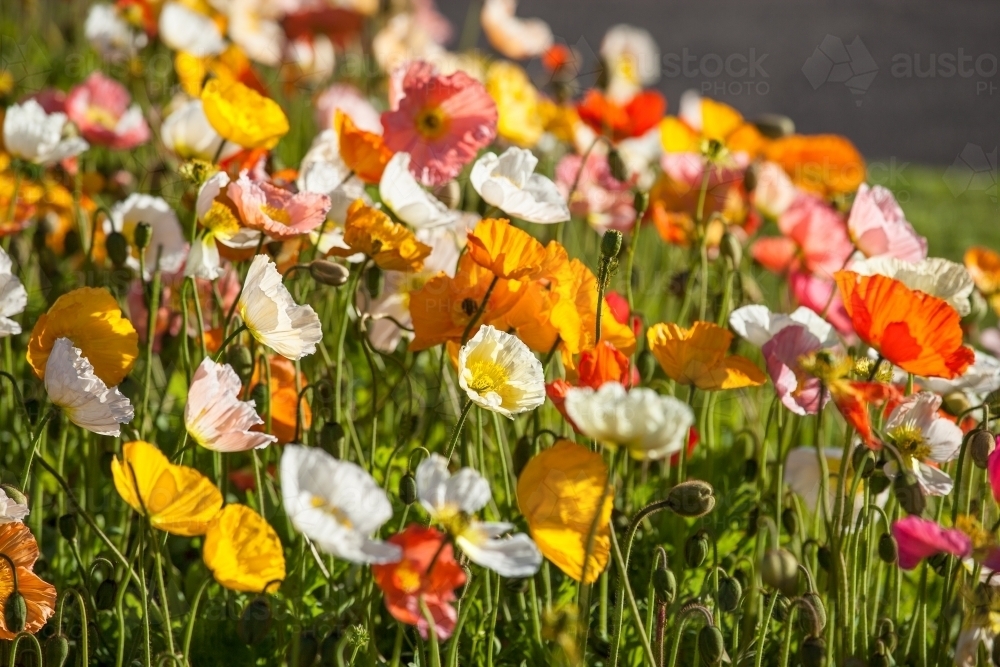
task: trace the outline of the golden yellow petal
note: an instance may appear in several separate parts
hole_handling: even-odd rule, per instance
[[[276,533],[263,517],[244,505],[234,504],[227,506],[218,514],[206,533],[203,548],[203,560],[218,582],[231,590],[257,593],[277,590],[285,576],[285,562],[280,541]]]

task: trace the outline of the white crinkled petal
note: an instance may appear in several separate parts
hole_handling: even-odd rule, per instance
[[[115,388],[109,388],[96,376],[92,365],[68,338],[60,338],[55,341],[46,365],[44,383],[50,400],[61,409],[70,421],[84,429],[103,435],[120,436],[120,424],[130,422],[135,414],[128,399]]]
[[[472,523],[464,533],[456,538],[456,542],[469,559],[476,564],[494,571],[504,577],[513,578],[524,578],[532,576],[538,571],[542,561],[542,556],[533,540],[526,534],[520,533],[507,537],[495,537],[490,535],[497,532],[491,528],[498,526],[505,532],[510,528],[510,524],[500,524]]]
[[[267,255],[257,255],[252,262],[239,301],[240,315],[254,337],[283,356],[294,361],[314,353],[317,343],[322,339],[322,330],[318,316],[310,305],[297,305],[292,298],[274,264]]]
[[[416,228],[424,228],[451,225],[460,217],[460,213],[450,209],[442,202],[425,190],[410,173],[410,154],[401,151],[392,157],[386,166],[379,184],[379,192],[381,200],[403,222]]]

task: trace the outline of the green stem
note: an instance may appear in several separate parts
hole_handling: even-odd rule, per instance
[[[20,484],[20,488],[23,492],[26,489],[33,461],[36,456],[39,441],[47,423],[53,413],[51,410],[45,412],[44,416],[40,419],[35,433],[29,445],[28,458],[21,475]]]
[[[650,665],[656,665],[656,660],[644,628],[639,610],[628,578],[627,565],[618,544],[616,532],[612,527],[610,534],[612,550],[619,573],[617,599],[621,600],[623,589],[631,609],[634,623]],[[621,623],[621,614],[614,630],[614,639],[611,646],[611,656],[608,663],[610,667],[616,667],[618,663],[620,641],[622,632]]]
[[[188,620],[186,625],[182,648],[184,658],[190,666],[191,663],[190,656],[190,647],[199,605],[202,597],[209,584],[214,580],[210,577],[206,577],[198,589],[192,601]]]
[[[450,462],[461,436],[462,429],[465,421],[474,404],[469,398],[465,404],[450,437],[447,452],[447,459]]]
[[[464,345],[467,341],[473,328],[483,314],[487,306],[492,293],[499,281],[499,276],[494,276],[482,300],[477,309],[463,331],[461,342]]]

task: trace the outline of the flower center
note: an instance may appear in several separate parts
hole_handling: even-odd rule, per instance
[[[974,517],[970,515],[961,515],[956,519],[955,528],[961,531],[970,537],[973,547],[977,549],[989,544],[990,540],[990,536],[988,532],[984,530],[980,522]]]
[[[427,107],[420,111],[416,119],[416,128],[422,137],[429,140],[434,140],[439,138],[447,131],[448,121],[447,117],[443,110],[439,107]]]
[[[471,361],[467,367],[472,379],[468,384],[471,389],[481,395],[489,393],[498,393],[507,384],[509,377],[507,370],[497,362],[488,359],[484,360]]]
[[[396,569],[393,577],[398,588],[408,594],[412,594],[420,589],[421,578],[421,574],[415,569],[410,561],[402,561]]]
[[[824,350],[802,356],[799,360],[799,364],[802,369],[821,380],[825,384],[829,385],[845,377],[850,371],[853,366],[853,362],[850,358],[841,357]]]
[[[626,53],[619,59],[618,66],[618,72],[621,77],[630,83],[635,84],[640,84],[637,59],[632,53]]]
[[[435,522],[442,526],[446,531],[452,535],[457,536],[463,535],[471,523],[469,515],[454,507],[446,507],[436,512],[434,518]]]
[[[117,118],[111,112],[104,108],[97,106],[89,106],[84,115],[88,121],[109,130],[114,130],[117,125]]]
[[[344,512],[338,508],[331,505],[323,498],[318,496],[311,497],[311,505],[315,508],[320,509],[331,516],[339,523],[346,528],[353,529],[353,524]]]
[[[930,455],[931,449],[926,443],[920,429],[915,424],[904,424],[893,429],[887,433],[887,436],[900,452],[904,456],[914,459],[921,460],[925,459]]]
[[[287,210],[275,207],[269,204],[264,204],[260,206],[260,210],[266,215],[273,220],[287,226],[290,224],[291,220],[290,215]]]
[[[217,200],[212,202],[212,205],[208,212],[203,216],[202,223],[205,227],[214,233],[226,236],[230,236],[236,234],[239,230],[240,225],[236,216],[230,207]]]

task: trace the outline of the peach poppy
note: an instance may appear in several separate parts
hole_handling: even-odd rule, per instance
[[[767,144],[764,154],[768,161],[779,164],[798,187],[825,197],[853,193],[865,181],[866,169],[864,160],[857,148],[846,138],[838,135],[793,135],[777,139]]]
[[[308,192],[293,193],[264,181],[251,180],[244,169],[237,180],[229,183],[226,195],[235,207],[243,224],[248,228],[264,232],[269,237],[280,240],[296,237],[309,232],[318,227],[324,222],[331,205],[330,199],[327,195]]]
[[[902,282],[880,275],[862,276],[850,271],[839,271],[834,275],[847,312],[858,335],[863,341],[876,348],[883,357],[905,370],[916,375],[952,379],[962,374],[974,361],[973,349],[964,346],[960,318],[956,310],[942,299],[907,288]]]
[[[647,329],[647,340],[652,353],[668,376],[680,384],[693,385],[702,390],[732,389],[762,385],[766,380],[765,374],[748,359],[738,355],[726,355],[733,337],[731,332],[713,323],[698,321],[689,330],[673,323],[659,323]]]
[[[987,300],[995,312],[1000,314],[1000,254],[981,246],[972,246],[965,252],[964,263],[972,278],[975,285]]]
[[[297,420],[296,407],[298,403],[301,410],[301,427],[303,431],[311,428],[312,416],[309,400],[298,401],[299,391],[296,386],[295,364],[280,355],[272,355],[267,358],[270,376],[270,434],[274,436],[280,445],[295,441]],[[266,370],[262,359],[256,365],[249,384],[250,389],[267,380]],[[265,424],[254,429],[263,431],[267,422],[266,405],[256,405],[260,417]],[[308,383],[305,373],[299,372],[299,387],[305,387]]]
[[[334,130],[338,133],[340,155],[346,165],[363,181],[370,184],[378,184],[389,161],[393,155],[393,151],[388,148],[381,135],[358,128],[351,116],[338,109],[334,113]]]
[[[465,572],[455,559],[452,545],[448,543],[446,535],[434,528],[412,524],[386,541],[402,548],[402,556],[398,563],[372,565],[372,572],[376,583],[383,592],[386,606],[392,616],[402,623],[416,626],[424,638],[428,637],[429,625],[421,609],[424,604],[433,620],[436,636],[443,640],[451,636],[457,620],[457,612],[451,604],[456,598],[454,590],[466,582]]]
[[[468,252],[475,262],[500,278],[517,280],[536,277],[541,270],[547,257],[545,248],[533,237],[526,232],[510,225],[507,219],[484,219],[478,223],[474,229],[468,233]]]
[[[5,609],[9,597],[14,591],[14,574],[16,573],[17,590],[24,598],[27,610],[24,631],[33,634],[37,633],[54,613],[57,595],[55,587],[41,579],[32,570],[40,554],[37,542],[26,525],[20,522],[15,521],[0,524],[0,553],[7,558],[0,558],[0,609]],[[5,614],[0,614],[0,640],[13,640],[17,634],[6,626]],[[11,563],[15,569],[14,573],[10,572]]]
[[[71,90],[66,100],[66,113],[68,118],[76,124],[84,138],[93,145],[102,145],[117,150],[131,149],[148,141],[150,130],[138,105],[130,105],[131,97],[127,89],[119,83],[98,71],[90,74],[84,82]]]
[[[779,229],[783,235],[779,237],[767,237],[758,239],[751,248],[752,257],[771,272],[782,273],[791,270],[804,270],[828,279],[837,271],[844,267],[854,248],[843,219],[834,208],[817,196],[802,192],[777,219]]]
[[[413,233],[404,226],[394,222],[381,210],[368,206],[359,198],[348,208],[344,231],[343,242],[346,247],[332,247],[328,253],[334,256],[347,257],[360,252],[372,259],[380,269],[395,271],[421,271],[424,260],[431,252],[431,247],[417,240]]]
[[[619,104],[607,97],[598,89],[590,89],[576,108],[582,121],[597,133],[608,137],[614,142],[641,136],[657,125],[663,117],[667,107],[666,99],[659,92],[651,90],[641,91],[624,104]]]

